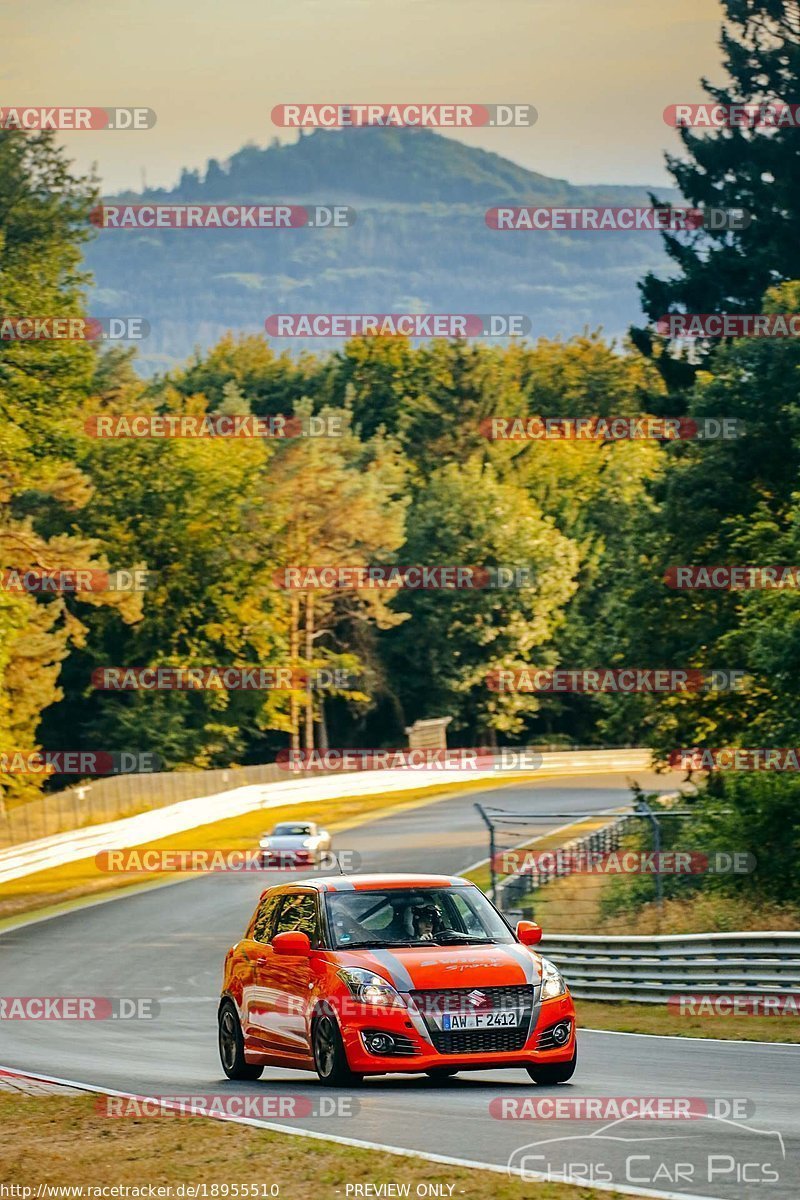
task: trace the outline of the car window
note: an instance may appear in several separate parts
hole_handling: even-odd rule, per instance
[[[293,931],[300,931],[306,933],[314,946],[318,940],[318,926],[316,898],[313,894],[289,894],[284,896],[284,901],[273,933]]]
[[[357,946],[364,943],[391,945],[435,941],[450,943],[461,939],[505,943],[514,942],[513,934],[483,894],[474,886],[433,888],[419,887],[334,892],[324,896],[333,947]]]
[[[273,835],[278,836],[309,836],[314,834],[313,826],[305,824],[278,824],[273,831]]]
[[[391,924],[394,919],[394,911],[390,904],[386,903],[375,912],[365,918],[362,922],[363,927],[372,931],[378,931],[386,929]]]
[[[454,890],[452,895],[446,897],[446,902],[456,910],[460,922],[452,922],[455,929],[463,927],[463,931],[471,935],[479,936],[485,933],[480,918],[469,903],[466,897]]]
[[[272,928],[279,903],[282,898],[280,894],[267,896],[261,901],[252,924],[249,936],[255,940],[266,943],[270,941],[272,936]]]

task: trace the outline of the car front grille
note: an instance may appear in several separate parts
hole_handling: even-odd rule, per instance
[[[501,1028],[491,1029],[448,1031],[432,1031],[431,1036],[435,1049],[442,1054],[470,1054],[488,1051],[493,1052],[500,1052],[520,1050],[524,1046],[528,1033],[527,1025],[515,1029]]]
[[[520,1050],[529,1037],[533,1013],[538,1004],[540,988],[529,985],[517,985],[506,987],[491,987],[412,991],[411,995],[424,1020],[435,1049],[442,1054],[470,1054],[478,1052],[502,1052]],[[434,1019],[434,1014],[443,1012],[474,1013],[476,1009],[467,998],[477,990],[481,992],[495,1009],[521,1009],[521,1021],[516,1027],[497,1027],[482,1029],[440,1030]]]

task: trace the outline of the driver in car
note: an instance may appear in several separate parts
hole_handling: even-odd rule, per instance
[[[412,909],[412,927],[415,938],[425,941],[433,941],[437,933],[441,931],[442,925],[441,912],[435,904],[427,904]]]

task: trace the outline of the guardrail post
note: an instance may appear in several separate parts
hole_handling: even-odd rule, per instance
[[[663,883],[660,870],[660,863],[661,841],[660,824],[654,812],[644,799],[640,797],[636,803],[636,810],[644,814],[650,821],[653,827],[654,845],[654,851],[656,858],[656,869],[655,873],[656,889],[656,903],[660,914],[663,907]]]
[[[488,816],[483,808],[478,802],[474,806],[489,831],[489,856],[490,878],[490,891],[492,900],[496,900],[496,882],[495,859],[495,839],[494,824]]]

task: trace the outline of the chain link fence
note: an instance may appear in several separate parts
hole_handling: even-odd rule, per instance
[[[273,763],[226,769],[129,774],[87,781],[61,792],[46,794],[14,805],[7,803],[0,808],[0,848],[10,846],[163,807],[182,801],[249,785],[285,782],[296,776]]]
[[[665,897],[689,898],[702,882],[699,876],[718,873],[748,874],[754,867],[753,854],[718,852],[685,841],[686,820],[692,815],[684,793],[674,791],[648,801],[641,795],[631,807],[595,811],[573,812],[560,811],[523,813],[475,804],[489,832],[489,858],[475,872],[500,909],[511,919],[533,919],[549,930],[588,933],[634,919],[643,906],[653,902],[660,922]]]
[[[557,880],[564,879],[573,874],[572,866],[563,862],[562,857],[569,859],[589,858],[598,854],[604,856],[622,849],[627,835],[631,833],[637,822],[630,814],[624,814],[598,829],[559,845],[560,855],[545,856],[528,869],[523,868],[519,874],[511,875],[499,883],[496,890],[498,906],[505,911],[530,908],[534,908],[534,893]]]

